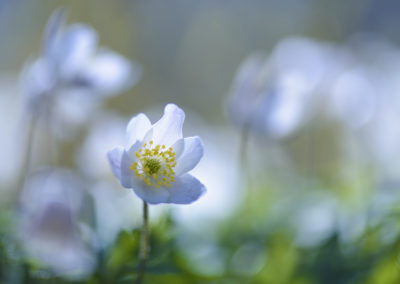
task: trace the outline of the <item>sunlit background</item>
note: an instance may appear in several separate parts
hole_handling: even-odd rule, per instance
[[[185,111],[184,136],[199,135],[204,141],[205,155],[193,172],[207,188],[207,193],[190,205],[150,205],[150,252],[145,283],[165,283],[388,284],[400,282],[400,19],[400,3],[394,0],[340,1],[321,0],[245,1],[105,1],[26,1],[0,0],[0,283],[131,283],[135,280],[141,221],[141,200],[131,190],[123,188],[112,174],[106,155],[107,151],[124,143],[126,126],[130,118],[140,112],[146,113],[153,123],[159,119],[166,103],[175,103]],[[81,45],[71,52],[79,37],[52,46],[51,27],[57,26],[57,18],[63,31],[75,24],[80,24]],[[48,52],[57,68],[51,69],[42,60]],[[43,99],[42,91],[57,94],[54,99]],[[93,45],[95,49],[88,60],[82,54]],[[60,76],[62,83],[52,85]]]

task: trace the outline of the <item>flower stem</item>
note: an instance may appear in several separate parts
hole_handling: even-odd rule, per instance
[[[148,249],[148,235],[149,237],[148,230],[148,206],[147,202],[143,201],[143,221],[141,235],[139,253],[138,278],[137,276],[136,284],[141,284],[143,281],[145,273]]]
[[[240,153],[240,164],[241,164],[243,169],[246,169],[247,165],[247,147],[249,135],[249,128],[246,123],[246,125],[244,125],[241,132],[241,136],[239,149]]]
[[[19,193],[20,193],[25,185],[26,181],[27,178],[30,172],[30,166],[31,162],[35,131],[36,125],[36,118],[32,117],[30,120],[27,131],[27,136],[25,140],[25,147],[23,151],[24,152],[23,157],[22,163],[19,174],[16,187],[15,193],[13,197],[14,199],[11,201],[15,202],[17,201],[19,197]]]

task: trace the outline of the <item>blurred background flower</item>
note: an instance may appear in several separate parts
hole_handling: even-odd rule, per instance
[[[21,196],[21,241],[29,256],[34,258],[35,261],[39,261],[39,268],[42,264],[46,269],[48,266],[55,275],[63,275],[75,278],[82,278],[88,275],[92,271],[95,264],[95,259],[93,253],[90,248],[94,244],[85,244],[81,234],[79,233],[80,221],[79,216],[81,212],[84,194],[83,188],[76,176],[70,172],[63,170],[52,169],[38,173],[29,180]]]
[[[94,109],[106,96],[118,93],[135,84],[139,79],[141,71],[137,64],[132,65],[129,60],[118,54],[105,48],[98,48],[98,33],[87,24],[73,24],[64,28],[65,16],[63,9],[57,9],[51,16],[47,24],[43,35],[41,53],[39,57],[32,62],[28,62],[22,73],[22,87],[28,111],[32,112],[34,119],[43,115],[49,126],[58,134],[68,137],[68,129],[74,126],[78,126],[87,120]]]

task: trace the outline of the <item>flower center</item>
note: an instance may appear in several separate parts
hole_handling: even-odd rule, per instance
[[[152,158],[147,158],[149,159],[144,159],[144,168],[148,168],[149,173],[150,175],[157,174],[159,170],[161,167],[161,163],[158,159]]]
[[[153,146],[153,141],[151,140],[148,144],[144,143],[142,148],[135,152],[135,156],[137,157],[138,161],[136,161],[130,166],[130,170],[134,171],[137,178],[141,179],[149,186],[155,186],[157,189],[161,186],[165,186],[170,187],[171,183],[175,181],[175,178],[173,169],[176,165],[175,157],[175,153],[171,147],[166,149],[165,145],[159,145]]]

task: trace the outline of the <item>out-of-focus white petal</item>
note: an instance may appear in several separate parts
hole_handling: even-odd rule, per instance
[[[198,180],[189,174],[184,175],[176,178],[175,182],[172,183],[170,188],[166,188],[170,194],[168,199],[167,199],[166,203],[185,204],[189,204],[197,200],[200,196],[206,192],[206,189],[202,183]]]
[[[98,92],[104,94],[113,94],[125,89],[136,84],[141,75],[141,68],[137,65],[133,65],[124,57],[112,51],[100,51],[95,57],[88,61],[86,65],[83,68],[81,76]]]
[[[333,101],[329,104],[332,107],[334,114],[344,121],[344,123],[357,130],[372,120],[376,112],[381,82],[377,80],[376,76],[364,68],[358,68],[343,72],[337,77],[331,89],[331,94],[330,99]],[[361,104],[364,107],[360,107]]]
[[[119,146],[120,147],[117,147],[108,152],[107,155],[113,174],[120,180],[121,180],[121,165],[122,157],[124,152],[124,148]]]
[[[199,136],[194,137],[189,137],[182,139],[184,140],[183,153],[177,157],[177,164],[174,170],[177,176],[181,175],[191,170],[198,164],[204,153],[204,148],[203,143]]]
[[[312,102],[313,97],[311,93],[306,91],[305,82],[303,79],[295,74],[288,74],[281,74],[274,80],[273,85],[261,102],[255,116],[253,125],[258,129],[266,132],[270,137],[277,138],[282,138],[290,135],[298,129],[306,122],[308,117],[313,113],[312,110],[313,105]]]
[[[35,175],[27,182],[21,196],[21,233],[22,243],[29,254],[46,266],[50,267],[55,274],[75,278],[84,278],[91,272],[95,265],[95,261],[91,252],[79,236],[78,224],[81,206],[83,199],[83,186],[79,179],[73,173],[63,170],[53,170],[51,171],[45,171]]]
[[[174,104],[168,104],[165,108],[163,117],[153,125],[154,132],[153,133],[153,140],[155,144],[163,144],[168,147],[170,146],[179,139],[182,138],[182,128],[185,117],[185,114],[182,109],[181,109]]]
[[[58,70],[63,78],[67,81],[73,79],[79,69],[86,60],[95,53],[96,47],[97,49],[98,37],[96,31],[89,26],[84,24],[74,24],[69,27],[62,35],[54,49],[52,58],[57,64]]]
[[[65,90],[60,90],[56,95],[57,98],[53,100],[51,116],[53,131],[60,139],[70,140],[77,136],[77,130],[91,119],[94,112],[99,106],[101,102],[98,97],[92,96],[84,90],[80,89],[75,89]]]
[[[46,25],[45,31],[43,36],[42,43],[43,55],[46,56],[50,56],[54,49],[54,45],[56,42],[57,37],[59,34],[60,29],[61,29],[65,22],[65,12],[63,8],[57,8],[51,15]]]
[[[230,97],[228,103],[228,114],[233,122],[240,127],[250,123],[250,120],[254,113],[260,99],[260,93],[264,90],[266,82],[263,69],[267,70],[266,67],[267,63],[266,56],[260,53],[253,53],[246,58],[240,65],[233,81],[230,93]]]
[[[296,37],[289,37],[279,42],[275,48],[271,56],[271,63],[279,73],[290,74],[294,74],[299,77],[305,82],[306,91],[309,91],[319,84],[329,70],[331,62],[336,57],[328,56],[329,46],[325,43],[306,38]]]
[[[145,114],[141,113],[131,118],[131,119],[128,124],[127,129],[127,147],[129,147],[134,143],[139,140],[142,141],[145,135],[151,127],[151,123],[150,121]]]
[[[53,85],[54,81],[54,77],[52,75],[49,71],[46,60],[45,58],[39,58],[32,62],[29,62],[25,65],[21,74],[21,80],[22,92],[25,100],[28,107],[31,111],[39,111],[40,107],[42,107],[44,103],[45,97]]]

